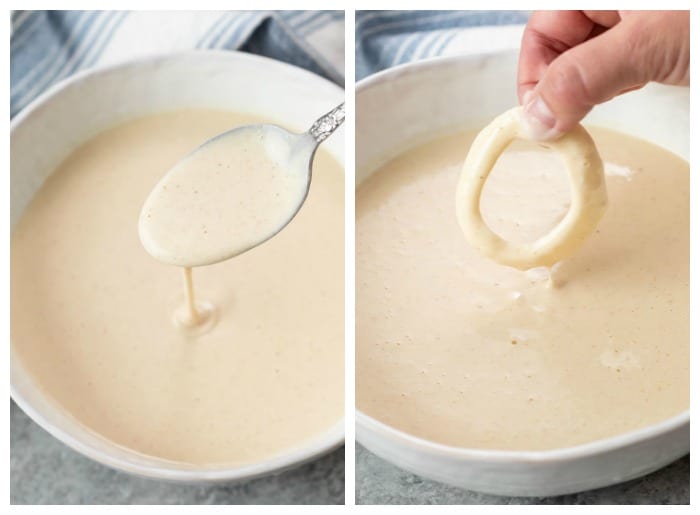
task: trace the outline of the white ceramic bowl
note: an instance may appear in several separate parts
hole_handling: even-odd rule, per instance
[[[689,452],[689,411],[649,427],[576,447],[546,451],[518,452],[456,448],[417,438],[379,422],[358,410],[356,414],[356,439],[373,453],[413,473],[456,486],[492,494],[516,496],[550,496],[592,489],[632,479],[654,471]],[[516,53],[511,52],[484,56],[437,59],[397,67],[370,77],[356,84],[356,147],[357,185],[367,178],[377,166],[424,139],[459,129],[482,127],[485,122],[516,104]],[[631,93],[598,107],[590,114],[585,123],[613,128],[653,142],[687,159],[689,150],[689,94],[687,88],[651,85],[638,92]]]
[[[118,123],[143,114],[188,107],[213,108],[253,114],[266,117],[285,127],[299,131],[306,130],[316,118],[344,100],[344,93],[341,88],[307,71],[269,59],[236,52],[206,51],[154,57],[79,74],[53,87],[18,115],[11,123],[11,222],[13,227],[29,201],[46,178],[71,151],[97,133]],[[116,445],[87,429],[53,403],[39,390],[11,349],[11,394],[16,403],[37,423],[61,441],[85,455],[108,466],[148,477],[184,481],[235,481],[268,474],[311,460],[341,445],[344,438],[344,426],[342,418],[323,435],[305,445],[258,463],[234,467],[197,467],[146,456]],[[324,145],[340,163],[344,162],[344,130],[342,126]]]

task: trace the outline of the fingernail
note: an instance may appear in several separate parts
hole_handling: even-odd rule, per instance
[[[562,133],[555,129],[556,121],[550,109],[541,97],[532,91],[529,91],[522,97],[525,102],[524,109],[524,123],[526,131],[531,139],[538,140],[552,140],[558,138]]]

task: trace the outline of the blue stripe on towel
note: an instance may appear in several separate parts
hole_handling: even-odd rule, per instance
[[[17,51],[18,59],[11,59],[11,108],[13,114],[22,108],[42,92],[53,84],[63,69],[70,60],[75,58],[76,54],[86,47],[85,39],[95,24],[102,22],[99,12],[72,12],[69,16],[59,17],[51,10],[45,15],[45,25],[50,30],[42,30],[34,37],[31,45],[27,44]],[[13,63],[17,63],[16,68],[12,68]]]
[[[528,13],[524,11],[447,11],[425,10],[423,11],[358,11],[356,15],[356,79],[358,80],[383,69],[419,59],[440,55],[460,31],[476,26],[522,24],[527,21]]]
[[[233,19],[233,13],[228,12],[226,13],[222,13],[221,15],[201,38],[195,48],[202,49],[210,48],[213,41],[219,38],[221,33]]]
[[[247,17],[243,18],[220,47],[223,48],[232,50],[237,49],[243,44],[246,37],[262,20],[264,17],[258,13],[250,12]]]
[[[102,33],[108,26],[115,13],[109,12],[92,13],[89,18],[78,21],[79,28],[74,34],[64,33],[69,43],[59,55],[57,59],[50,63],[46,71],[36,83],[15,100],[19,109],[26,105],[41,92],[60,80],[77,71],[89,55],[100,38]],[[61,22],[55,22],[58,27],[63,28]]]
[[[43,11],[21,11],[12,17],[12,27],[11,50],[14,51],[32,37],[41,26],[43,17],[47,14]]]
[[[78,63],[72,71],[73,74],[78,68],[89,67],[93,66],[102,54],[119,27],[128,16],[130,12],[124,11],[118,13],[111,22],[111,26],[106,30],[99,43],[97,43],[97,48],[88,60],[82,63]]]
[[[217,36],[208,43],[207,48],[217,49],[224,47],[231,37],[245,22],[250,15],[249,13],[236,13],[236,15],[231,17],[222,27]]]
[[[285,25],[278,23],[272,18],[268,18],[258,26],[247,42],[240,47],[241,50],[269,57],[301,67],[328,78],[342,84],[343,80],[341,76],[326,63],[303,47],[300,38],[296,37]]]
[[[16,114],[50,86],[82,69],[97,65],[108,47],[114,42],[116,34],[123,28],[130,35],[139,24],[128,24],[129,11],[13,11],[11,17],[11,117]],[[238,49],[263,55],[305,68],[341,84],[344,80],[341,72],[328,62],[306,41],[306,37],[332,24],[342,23],[344,11],[289,11],[223,11],[212,17],[210,13],[201,13],[214,20],[204,32],[200,26],[192,36],[191,48],[215,48]],[[143,37],[147,38],[149,34],[144,32]]]

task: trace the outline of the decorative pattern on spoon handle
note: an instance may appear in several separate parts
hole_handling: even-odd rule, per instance
[[[322,142],[336,130],[345,120],[345,105],[344,102],[314,122],[308,132],[319,145]]]

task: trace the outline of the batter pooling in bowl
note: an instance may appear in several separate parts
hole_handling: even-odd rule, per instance
[[[360,411],[396,429],[435,442],[459,447],[527,451],[569,447],[621,434],[664,421],[689,409],[689,166],[683,159],[646,141],[596,127],[589,128],[603,162],[608,201],[605,213],[574,249],[543,264],[561,261],[558,285],[553,289],[545,269],[529,267],[542,263],[502,253],[496,244],[494,257],[508,263],[507,267],[465,242],[450,199],[454,198],[466,150],[476,135],[472,131],[425,142],[385,163],[359,186],[356,194],[357,402]],[[526,32],[521,59],[520,93],[526,117],[536,117],[527,138],[557,141],[581,120],[592,105],[651,80],[683,84],[688,78],[687,13],[537,13]],[[530,141],[515,141],[498,159],[477,199],[483,223],[510,246],[526,246],[550,233],[568,214],[573,196],[562,158]],[[611,40],[636,41],[650,30],[633,30],[649,19],[666,41],[657,46],[641,45],[635,49],[652,52],[638,61],[619,54],[620,48],[599,49]],[[610,64],[624,71],[641,62],[640,75],[610,72]],[[590,90],[561,101],[584,83]],[[572,66],[583,61],[594,64],[590,68]],[[560,36],[578,38],[551,44]],[[572,74],[590,71],[584,78]],[[571,85],[556,80],[570,78]]]
[[[468,448],[538,450],[568,447],[631,431],[677,415],[689,406],[689,169],[686,161],[648,142],[603,129],[590,128],[605,164],[609,205],[596,230],[557,269],[555,288],[542,267],[524,271],[495,262],[467,243],[455,216],[452,200],[464,161],[464,148],[475,136],[475,132],[459,133],[416,146],[375,171],[356,191],[356,400],[360,411],[399,430],[439,443]],[[514,143],[498,160],[484,188],[480,203],[485,222],[508,242],[528,243],[548,233],[568,213],[570,198],[570,184],[558,155],[526,141]]]
[[[195,109],[148,115],[104,131],[74,150],[37,191],[13,229],[11,247],[11,335],[14,355],[48,398],[83,425],[110,441],[146,455],[194,465],[231,465],[257,462],[294,449],[327,434],[343,417],[344,297],[344,175],[341,166],[321,147],[314,163],[314,178],[308,198],[294,220],[270,241],[231,260],[196,269],[197,300],[216,306],[215,325],[187,331],[173,323],[173,314],[184,306],[178,267],[161,264],[142,248],[136,225],[145,200],[162,175],[197,145],[231,127],[260,121],[251,116],[215,110]]]

